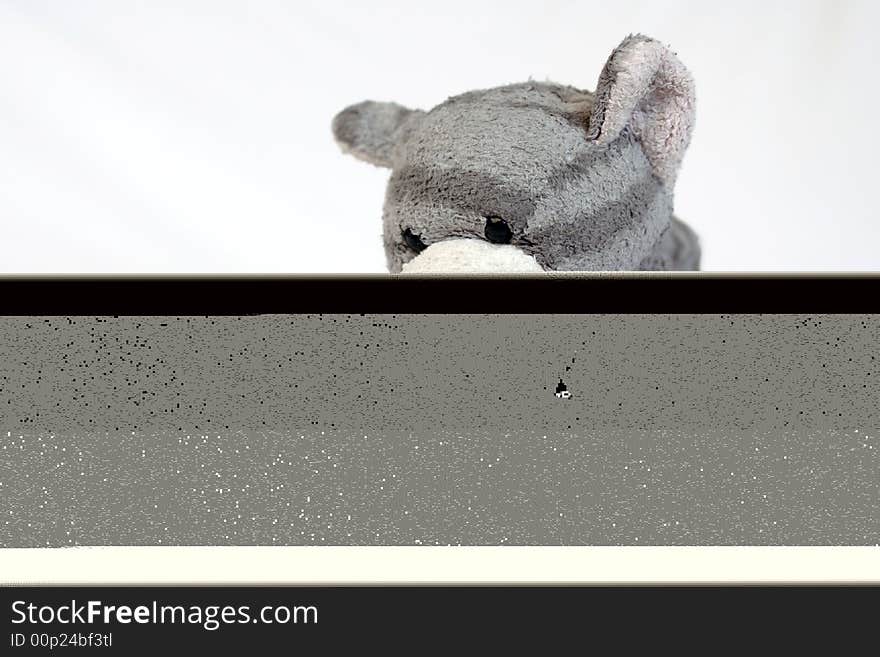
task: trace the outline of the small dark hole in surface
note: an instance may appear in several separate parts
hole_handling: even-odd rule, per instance
[[[422,240],[420,236],[413,233],[411,229],[408,228],[403,231],[403,237],[404,241],[409,248],[417,252],[421,252],[427,248],[427,246]]]
[[[484,233],[487,240],[493,243],[500,244],[505,244],[510,243],[512,236],[512,232],[507,222],[500,217],[494,216],[489,216],[486,221]]]

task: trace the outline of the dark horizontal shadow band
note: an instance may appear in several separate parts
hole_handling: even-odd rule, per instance
[[[0,315],[246,315],[272,313],[758,313],[867,313],[880,311],[880,275],[693,275],[660,273],[620,275],[597,274],[506,277],[277,276],[102,277],[0,277]]]

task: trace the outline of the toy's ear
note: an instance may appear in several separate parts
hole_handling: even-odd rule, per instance
[[[678,169],[690,139],[695,117],[695,96],[693,78],[673,52],[659,42],[643,35],[633,35],[624,40],[611,55],[600,76],[597,88],[595,105],[590,118],[588,136],[599,143],[607,143],[614,140],[628,125],[640,142],[656,176],[670,188],[674,183]]]
[[[335,139],[345,151],[360,159],[378,166],[391,167],[393,150],[396,145],[424,112],[409,109],[395,103],[365,101],[346,108],[333,118],[332,129]]]

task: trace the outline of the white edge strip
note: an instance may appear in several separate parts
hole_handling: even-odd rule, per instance
[[[460,583],[587,584],[740,583],[880,583],[880,547],[418,547],[212,547],[90,547],[47,549],[0,549],[0,584],[279,584]]]

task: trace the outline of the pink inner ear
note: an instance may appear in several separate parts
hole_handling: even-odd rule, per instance
[[[641,143],[655,174],[669,187],[673,185],[682,159],[690,140],[695,118],[695,98],[693,78],[673,52],[659,42],[644,36],[630,36],[612,53],[600,76],[596,94],[596,104],[590,119],[588,137],[600,143],[608,143],[616,138],[625,127],[630,126]]]

